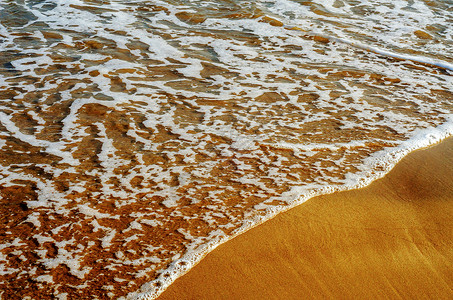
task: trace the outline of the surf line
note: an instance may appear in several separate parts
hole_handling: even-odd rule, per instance
[[[306,37],[317,40],[317,41],[326,42],[330,41],[334,42],[343,43],[359,49],[400,60],[404,60],[413,62],[424,65],[437,67],[438,68],[449,71],[448,74],[453,75],[453,65],[447,62],[441,61],[436,61],[428,58],[417,56],[408,55],[400,54],[393,52],[366,45],[359,43],[353,42],[342,38],[338,38],[312,32],[303,29],[296,26],[284,26],[285,29],[299,31],[304,32]]]

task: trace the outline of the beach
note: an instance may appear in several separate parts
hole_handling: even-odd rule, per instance
[[[453,15],[450,0],[378,1],[305,1],[287,0],[129,1],[50,0],[44,1],[0,1],[0,230],[0,299],[155,299],[170,286],[162,299],[333,298],[452,298],[452,235],[451,140],[426,151],[411,152],[437,143],[453,135],[453,56],[451,50]],[[367,188],[343,193],[338,192],[361,188],[384,176]],[[387,173],[406,155],[393,172]]]
[[[404,158],[384,177],[375,181],[365,188],[316,197],[297,207],[279,215],[218,247],[186,274],[174,282],[158,299],[324,299],[451,299],[453,295],[453,217],[453,139],[449,138],[439,144],[429,148],[412,152]]]

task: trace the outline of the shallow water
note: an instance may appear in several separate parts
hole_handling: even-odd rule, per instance
[[[453,133],[453,27],[453,5],[448,1],[59,1],[0,1],[0,188],[2,224],[0,238],[0,282],[5,300],[16,297],[75,299],[85,298],[154,297],[209,249],[257,223],[316,194],[361,186],[383,175],[407,152],[440,140]]]

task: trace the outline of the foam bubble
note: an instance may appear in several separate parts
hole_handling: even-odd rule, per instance
[[[297,2],[288,0],[241,3],[226,1],[154,1],[150,3],[117,1],[100,5],[84,0],[50,1],[36,3],[2,3],[6,8],[0,29],[3,66],[0,70],[0,86],[3,98],[0,104],[1,193],[20,198],[15,207],[23,212],[34,245],[18,237],[22,227],[3,229],[0,247],[24,263],[19,270],[6,255],[0,254],[1,273],[24,283],[23,289],[41,289],[26,277],[39,271],[41,282],[56,297],[78,297],[60,287],[72,283],[63,278],[60,285],[52,285],[49,275],[56,268],[64,268],[81,282],[74,288],[83,293],[94,285],[101,268],[110,297],[125,296],[123,291],[142,288],[128,298],[154,298],[218,244],[316,195],[363,186],[383,175],[409,151],[432,144],[451,134],[452,103],[451,54],[447,49],[453,32],[447,25],[453,16],[443,0],[431,8],[422,1],[367,1],[358,5],[350,1],[323,1]],[[28,254],[40,258],[33,264],[23,260]],[[96,256],[96,267],[84,266]]]

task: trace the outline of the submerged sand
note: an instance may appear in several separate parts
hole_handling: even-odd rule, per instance
[[[324,298],[364,299],[377,298],[436,299],[453,299],[453,139],[451,138],[436,146],[409,154],[385,177],[374,182],[366,188],[317,197],[257,227],[218,247],[185,275],[177,280],[158,299],[291,299]]]

